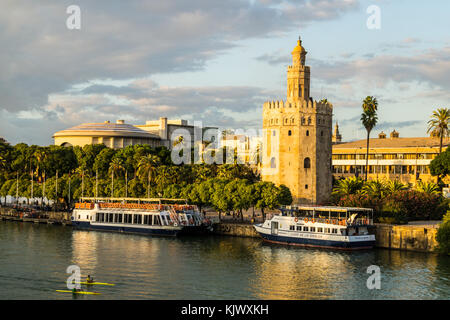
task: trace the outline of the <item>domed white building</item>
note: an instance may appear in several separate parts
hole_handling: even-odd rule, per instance
[[[131,124],[126,124],[123,120],[119,120],[115,123],[110,123],[108,120],[103,123],[85,123],[71,128],[56,132],[53,136],[56,145],[63,146],[83,146],[89,144],[104,144],[108,147],[113,148],[123,148],[130,145],[145,144],[150,145],[154,147],[162,145],[160,136],[141,129]]]

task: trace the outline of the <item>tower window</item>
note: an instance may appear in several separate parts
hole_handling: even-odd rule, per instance
[[[308,185],[306,183],[305,188],[306,189],[308,189]]]
[[[292,131],[290,129],[288,132],[288,136],[291,136],[292,135]]]
[[[321,131],[321,136],[323,136],[323,131]]]
[[[306,131],[306,136],[309,136],[309,130]]]
[[[310,157],[309,159],[308,157],[304,159],[304,168],[307,169],[311,167],[311,162]]]

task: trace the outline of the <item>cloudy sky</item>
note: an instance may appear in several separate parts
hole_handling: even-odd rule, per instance
[[[0,134],[12,143],[51,145],[53,132],[81,123],[123,119],[136,125],[163,116],[197,121],[224,128],[260,128],[262,124],[262,105],[264,101],[286,99],[286,69],[290,62],[290,54],[300,34],[308,52],[307,63],[311,68],[311,93],[316,100],[326,98],[334,104],[334,117],[339,123],[344,140],[363,139],[364,134],[359,121],[362,100],[369,94],[379,99],[379,124],[374,132],[397,130],[403,136],[426,136],[426,120],[436,107],[449,107],[450,90],[450,3],[446,0],[423,1],[411,0],[150,0],[69,0],[1,0],[0,7]],[[69,5],[78,5],[81,10],[81,30],[69,30],[65,24],[70,15],[65,12]],[[367,28],[367,7],[377,5],[381,11],[381,27],[378,31]]]

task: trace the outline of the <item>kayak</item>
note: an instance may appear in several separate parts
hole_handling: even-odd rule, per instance
[[[100,295],[100,293],[94,292],[86,292],[82,291],[74,292],[70,290],[56,290],[56,292],[65,293],[81,294],[92,295]]]

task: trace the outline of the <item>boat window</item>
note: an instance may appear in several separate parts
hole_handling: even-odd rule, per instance
[[[144,220],[143,224],[146,224],[147,226],[148,222],[148,218],[149,216],[148,215],[144,215]]]
[[[335,234],[337,234],[337,229],[332,229],[332,233]]]
[[[325,228],[325,233],[330,233],[330,228]]]
[[[78,219],[81,219],[81,215],[78,215]]]
[[[95,221],[99,221],[99,213],[96,213],[96,216]]]
[[[154,218],[155,218],[154,225],[161,225],[161,220],[159,215],[155,215]]]
[[[290,226],[290,230],[295,231],[295,227],[296,226],[292,225]]]
[[[310,229],[311,232],[315,232],[316,227],[315,229],[315,227],[311,227],[311,231]]]
[[[317,228],[317,232],[322,233],[323,233],[323,228]]]
[[[133,221],[134,224],[142,224],[142,215],[140,214],[134,214]]]
[[[150,225],[153,225],[153,215],[149,215],[148,218],[148,223],[146,224]]]
[[[301,231],[302,229],[302,227],[301,226],[297,226],[297,231]]]
[[[307,231],[309,231],[309,227],[303,227],[303,231],[309,232]]]

